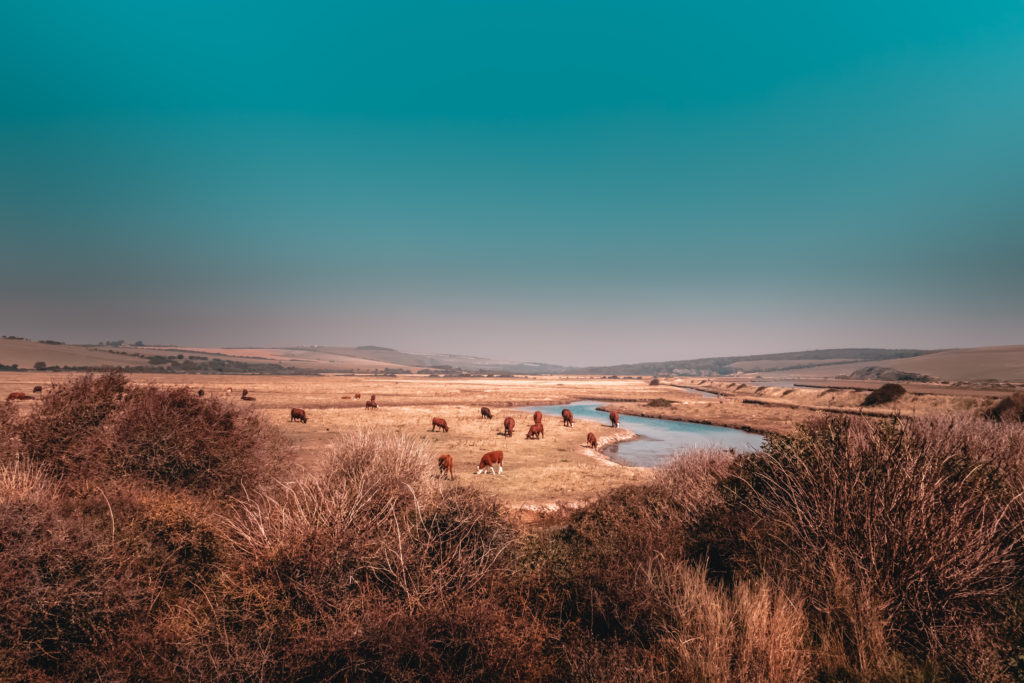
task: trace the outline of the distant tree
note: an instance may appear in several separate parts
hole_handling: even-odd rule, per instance
[[[35,370],[40,371],[44,370],[48,367],[47,366],[46,362],[42,361],[37,361],[33,366]]]

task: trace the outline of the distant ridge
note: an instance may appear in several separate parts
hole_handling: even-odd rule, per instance
[[[374,373],[584,374],[608,376],[671,375],[713,377],[733,375],[769,380],[832,379],[848,376],[890,380],[903,379],[978,382],[1024,382],[1024,345],[937,350],[860,348],[820,349],[792,352],[583,367],[571,367],[539,362],[505,361],[465,355],[407,353],[387,347],[368,345],[353,347],[310,346],[292,347],[198,347],[163,345],[78,345],[49,340],[38,341],[5,335],[0,338],[0,371],[27,370],[40,363],[50,370],[93,370],[116,367],[143,372],[306,374],[343,372]]]
[[[646,375],[659,374],[697,376],[719,376],[740,373],[754,373],[807,368],[827,365],[908,358],[934,353],[934,350],[861,348],[840,348],[742,356],[714,357],[684,360],[652,362],[578,368],[573,371],[587,374]]]

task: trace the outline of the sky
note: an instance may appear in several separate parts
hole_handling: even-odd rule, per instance
[[[1024,2],[849,2],[448,1],[430,2],[23,2],[0,0],[0,333],[78,342],[118,339],[200,346],[383,345],[404,350],[583,365],[856,346],[931,348],[1024,343]]]

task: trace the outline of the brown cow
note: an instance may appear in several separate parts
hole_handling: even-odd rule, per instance
[[[542,415],[541,411],[537,410],[538,411],[535,411],[533,415],[534,423],[539,425],[542,421]]]
[[[365,408],[368,409],[375,409],[378,407],[377,403],[373,400],[368,400],[365,404]]]
[[[349,399],[352,397],[345,395],[347,396],[342,396],[342,399]]]
[[[255,397],[247,395],[243,395],[241,398],[242,401],[256,401]]]
[[[33,393],[42,393],[43,387],[40,385],[36,385],[33,389]]]
[[[444,419],[435,417],[432,420],[432,427],[431,431],[435,431],[435,428],[441,428],[446,434],[449,430],[448,425]]]
[[[506,417],[503,423],[504,428],[504,432],[503,432],[506,437],[510,437],[512,434],[515,426],[515,422],[514,418],[510,417]]]
[[[487,407],[482,407],[480,413],[481,411],[481,416],[488,419],[492,419],[493,417],[491,410]]]
[[[243,389],[242,391],[242,395],[243,401],[245,398],[248,394],[249,393],[247,389]]]
[[[563,425],[567,427],[573,427],[573,414],[568,408],[561,410],[561,414],[563,418]]]
[[[370,400],[371,402],[375,402],[376,398],[375,394],[371,394]]]
[[[448,478],[449,480],[453,479],[453,460],[449,454],[443,454],[438,457],[439,474],[440,478]]]
[[[536,423],[533,425],[531,425],[526,435],[526,439],[539,439],[543,437],[544,431],[542,423]]]
[[[354,396],[355,399],[359,399],[361,398],[361,394],[359,393],[355,393]]]
[[[290,422],[298,420],[305,424],[307,423],[307,417],[304,409],[292,408],[291,411]]]
[[[589,447],[597,449],[598,444],[597,439],[593,432],[589,432],[587,436],[587,442]]]
[[[7,397],[6,401],[19,400],[32,400],[32,397],[27,395],[22,392],[11,392]]]
[[[619,416],[618,412],[614,411],[610,411],[609,416],[612,426],[617,428],[619,421]]]
[[[495,474],[494,465],[498,466],[497,474],[502,474],[503,455],[503,451],[493,451],[484,454],[481,459],[476,474],[484,473],[486,469],[490,468],[492,474]]]

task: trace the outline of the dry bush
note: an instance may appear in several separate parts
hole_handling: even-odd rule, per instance
[[[83,678],[101,671],[114,678],[125,668],[118,654],[125,639],[119,637],[121,630],[138,630],[139,618],[152,601],[153,589],[131,557],[120,553],[110,526],[85,513],[77,501],[60,495],[55,484],[34,467],[8,466],[0,472],[0,573],[0,639],[4,653],[5,678],[12,679],[49,675],[61,678]]]
[[[96,376],[88,375],[54,387],[15,429],[25,455],[72,479],[128,474],[175,488],[224,493],[239,492],[246,486],[255,486],[271,477],[284,449],[277,433],[264,425],[254,412],[232,406],[217,399],[201,399],[188,390],[130,386],[122,373],[114,372]]]
[[[650,587],[643,572],[653,559],[681,560],[693,553],[692,530],[706,508],[720,499],[716,486],[727,467],[728,457],[720,454],[694,453],[682,455],[660,472],[651,484],[621,487],[574,514],[566,526],[533,539],[522,560],[516,579],[518,589],[536,612],[548,619],[579,622],[597,638],[624,637],[642,643],[651,643],[662,617],[659,606],[646,600]]]
[[[505,575],[518,533],[496,503],[468,489],[438,486],[430,477],[435,463],[420,443],[397,435],[360,433],[338,441],[323,471],[299,482],[282,483],[238,501],[235,512],[224,520],[224,542],[234,551],[236,564],[223,572],[207,608],[180,612],[173,620],[174,640],[190,644],[179,662],[179,673],[200,678],[227,671],[233,677],[309,678],[346,677],[465,679],[501,677],[535,664],[541,637],[528,619],[507,613],[488,594]]]
[[[267,479],[284,448],[274,431],[267,428],[253,411],[234,407],[218,399],[202,399],[186,388],[166,389],[152,387],[133,387],[121,410],[110,417],[102,439],[93,447],[94,457],[106,462],[111,471],[136,475],[173,487],[229,493],[256,486]]]
[[[685,563],[658,564],[649,571],[647,581],[652,589],[649,600],[665,606],[665,618],[661,626],[662,633],[657,646],[659,675],[686,680],[719,681],[751,680],[766,681],[791,681],[808,680],[813,673],[807,620],[800,603],[773,584],[760,579],[752,583],[741,581],[728,589],[710,584],[705,569]]]
[[[870,393],[865,398],[861,405],[866,407],[885,404],[894,401],[904,395],[906,392],[905,388],[898,384],[892,383],[887,383]]]
[[[53,387],[34,407],[29,417],[18,426],[18,432],[24,453],[33,460],[44,462],[57,473],[77,475],[94,471],[102,466],[91,454],[91,443],[101,432],[105,420],[122,405],[121,400],[129,386],[124,373],[112,372],[100,375],[86,375]]]
[[[20,449],[18,434],[18,410],[12,403],[4,402],[0,406],[0,465],[15,460]]]
[[[1024,392],[1016,392],[1010,396],[1005,397],[994,404],[983,412],[983,416],[990,420],[1001,422],[1024,422]]]
[[[985,423],[964,419],[871,422],[864,419],[835,418],[808,423],[794,437],[769,437],[764,452],[738,459],[734,476],[724,486],[732,515],[721,532],[721,543],[734,546],[727,554],[740,574],[770,576],[805,591],[817,632],[834,634],[852,668],[866,674],[891,657],[888,647],[923,661],[932,658],[965,674],[978,640],[965,640],[966,634],[989,633],[988,643],[998,642],[999,626],[1007,617],[1007,599],[1021,578],[1020,534],[1024,523],[1019,470],[1024,458],[1024,430],[996,433]]]

